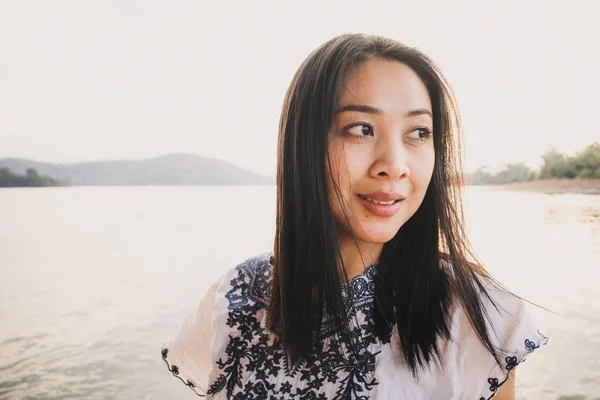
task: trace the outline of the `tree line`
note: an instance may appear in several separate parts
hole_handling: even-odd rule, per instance
[[[542,167],[538,170],[533,170],[523,163],[504,164],[500,170],[494,173],[490,172],[487,166],[479,167],[474,173],[467,177],[468,183],[476,185],[481,184],[503,184],[544,179],[600,179],[600,142],[596,142],[586,147],[572,156],[568,156],[559,152],[552,148],[542,155]]]
[[[8,168],[0,168],[0,187],[39,187],[62,186],[66,186],[70,183],[66,180],[58,180],[48,176],[40,175],[36,169],[32,168],[27,169],[25,175],[19,175],[14,173]]]

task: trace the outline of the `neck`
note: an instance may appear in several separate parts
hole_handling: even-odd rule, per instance
[[[374,243],[358,242],[358,248],[354,241],[350,238],[344,238],[340,240],[341,252],[344,265],[345,271],[349,280],[364,272],[367,267],[372,264],[378,262],[384,244]]]

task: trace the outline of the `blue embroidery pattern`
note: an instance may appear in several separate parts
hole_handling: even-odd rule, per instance
[[[169,352],[168,348],[161,348],[161,353],[163,360],[167,363],[167,367],[170,372],[176,377],[180,379],[185,385],[193,389],[195,386],[190,380],[184,381],[179,375],[179,368],[175,365],[170,366],[168,362],[167,361],[168,352]],[[204,397],[206,396],[199,395],[199,396]]]
[[[536,344],[531,339],[525,339],[524,343],[524,347],[527,352],[519,362],[517,356],[507,356],[505,359],[506,364],[504,368],[506,369],[506,376],[504,380],[500,382],[497,378],[488,378],[487,382],[489,383],[489,390],[492,394],[488,397],[480,397],[480,400],[489,400],[493,398],[497,393],[498,389],[508,380],[510,376],[510,372],[516,368],[519,364],[524,362],[529,354],[540,347],[540,344]],[[549,339],[538,331],[538,333],[542,339],[541,344],[546,344]]]
[[[264,312],[269,303],[272,268],[268,260],[256,257],[237,267],[238,275],[230,282],[231,288],[226,295],[229,311],[226,324],[240,332],[239,336],[230,335],[224,356],[216,362],[221,373],[210,386],[207,394],[213,395],[225,390],[229,399],[270,399],[275,400],[291,398],[314,399],[327,399],[326,394],[322,390],[325,382],[337,384],[334,400],[368,399],[370,390],[378,383],[374,376],[376,356],[381,352],[370,350],[371,346],[380,342],[375,336],[372,320],[373,280],[374,266],[370,266],[365,272],[341,287],[344,303],[353,318],[359,322],[359,326],[351,330],[351,338],[356,344],[358,351],[356,355],[343,353],[344,346],[334,333],[332,323],[326,319],[320,334],[322,342],[315,351],[315,360],[309,364],[305,363],[292,367],[278,339],[267,330],[263,323],[256,318],[257,313]],[[251,379],[241,380],[251,372]],[[284,378],[277,379],[283,370]]]

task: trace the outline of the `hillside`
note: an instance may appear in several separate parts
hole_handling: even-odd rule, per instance
[[[0,159],[0,168],[5,167],[18,174],[25,174],[28,168],[35,168],[40,175],[46,175],[59,180],[69,179],[72,185],[251,185],[274,184],[274,179],[257,174],[220,160],[207,158],[192,154],[178,153],[142,160],[125,160],[103,161],[69,164],[58,164],[46,163],[23,159]]]

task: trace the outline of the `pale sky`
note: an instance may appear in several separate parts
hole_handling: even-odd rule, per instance
[[[550,145],[569,153],[600,139],[600,23],[600,1],[402,1],[242,1],[149,1],[101,0],[47,1],[0,0],[0,157],[18,157],[61,163],[113,159],[141,159],[174,152],[189,152],[221,159],[266,175],[275,174],[277,129],[283,95],[297,67],[314,48],[334,36],[346,32],[376,33],[422,49],[438,63],[456,92],[465,128],[467,171],[480,165],[524,161],[536,167],[540,156]]]

